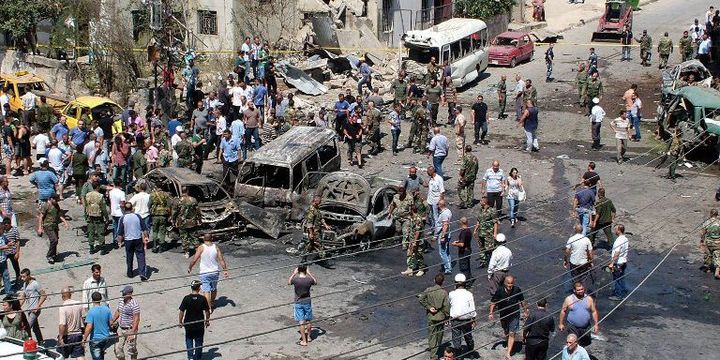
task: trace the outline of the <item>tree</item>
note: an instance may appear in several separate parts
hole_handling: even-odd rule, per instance
[[[54,23],[64,7],[63,2],[59,0],[4,0],[1,6],[2,10],[0,13],[0,32],[7,33],[12,37],[14,44],[22,50],[26,50],[30,48],[34,50],[36,42],[36,28],[39,21],[46,20],[50,20]]]
[[[516,3],[516,0],[456,0],[456,10],[468,17],[483,19],[489,19],[501,14],[510,12],[512,8]]]

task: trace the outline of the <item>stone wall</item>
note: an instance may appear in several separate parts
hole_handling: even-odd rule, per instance
[[[13,73],[20,70],[26,70],[35,74],[44,79],[49,86],[58,94],[72,98],[87,94],[87,89],[77,76],[77,68],[73,69],[70,67],[74,64],[62,61],[34,55],[28,55],[22,56],[14,50],[0,51],[1,55],[0,72],[5,73]]]

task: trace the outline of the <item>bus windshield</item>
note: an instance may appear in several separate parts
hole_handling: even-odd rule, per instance
[[[430,63],[430,59],[433,57],[439,61],[439,49],[435,47],[409,47],[409,59],[415,61],[419,63],[426,64]]]

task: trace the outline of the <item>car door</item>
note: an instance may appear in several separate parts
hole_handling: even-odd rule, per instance
[[[532,47],[532,43],[530,40],[529,36],[525,35],[524,35],[521,40],[523,57],[524,60],[529,60],[532,56],[532,51],[533,51]]]

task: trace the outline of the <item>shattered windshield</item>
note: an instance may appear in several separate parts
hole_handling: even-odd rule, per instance
[[[189,186],[188,190],[190,195],[191,196],[198,200],[199,203],[208,202],[214,202],[223,200],[227,200],[227,196],[220,188],[217,184],[211,183],[213,184],[193,185]]]
[[[716,120],[720,120],[720,109],[716,109],[704,108],[705,118],[710,119]]]
[[[409,59],[419,63],[426,64],[430,63],[430,60],[433,56],[436,60],[440,58],[439,57],[439,49],[435,47],[409,47]]]
[[[29,83],[19,84],[18,87],[19,96],[20,96],[24,95],[27,91],[27,87],[28,88],[33,91],[46,91],[47,87],[43,82],[32,82],[34,83]]]
[[[495,41],[495,45],[500,46],[516,46],[517,42],[517,39],[515,39],[504,37],[497,37]]]

